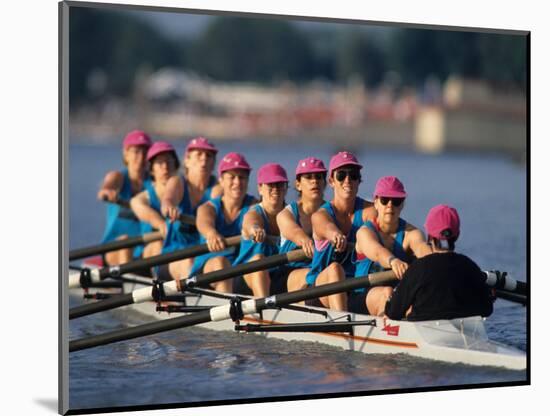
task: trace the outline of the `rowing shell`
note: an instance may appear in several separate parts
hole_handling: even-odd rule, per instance
[[[264,310],[260,313],[246,316],[239,321],[239,329],[265,337],[272,337],[289,341],[319,342],[347,350],[371,354],[383,354],[404,353],[412,356],[453,363],[460,363],[478,366],[492,366],[518,370],[526,369],[526,354],[521,350],[490,340],[487,335],[484,323],[485,319],[479,316],[447,320],[423,321],[414,322],[404,321],[396,321],[381,317],[329,310],[325,308],[295,305],[288,308]],[[225,305],[237,295],[226,294],[204,289],[185,294],[178,302],[163,302],[161,306],[173,308],[184,305],[188,310],[214,306]],[[184,312],[158,312],[156,302],[135,303],[125,307],[124,311],[134,310],[156,319],[172,318]],[[200,324],[201,327],[219,331],[235,331],[235,322],[228,320]],[[144,284],[132,282],[124,282],[122,286],[123,293],[129,293],[137,289],[144,288]],[[71,295],[83,297],[83,289],[71,289]],[[89,288],[88,293],[106,290]],[[251,298],[243,295],[237,296],[243,300]],[[70,276],[80,274],[72,270]]]

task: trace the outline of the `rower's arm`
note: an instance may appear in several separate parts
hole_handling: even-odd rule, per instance
[[[411,250],[414,254],[416,258],[420,258],[432,254],[432,249],[427,243],[422,232],[418,229],[413,227],[413,228],[408,234],[409,246]]]
[[[247,239],[252,239],[257,242],[262,242],[265,238],[265,226],[264,221],[260,214],[254,210],[249,210],[244,216],[243,220],[242,229],[242,236]]]
[[[357,235],[356,250],[371,260],[379,263],[383,267],[391,269],[390,261],[393,256],[392,252],[382,245],[373,231],[364,225],[358,230]]]
[[[208,202],[207,202],[198,207],[197,211],[196,224],[198,230],[201,235],[206,238],[214,233],[218,234],[215,225],[215,217],[216,213],[214,207]]]
[[[342,234],[341,230],[338,228],[330,216],[325,209],[320,209],[312,214],[311,220],[312,224],[313,233],[316,240],[328,240],[333,241],[335,234]]]
[[[377,216],[377,212],[375,208],[373,203],[369,201],[365,201],[365,206],[362,213],[362,219],[364,224],[368,221],[375,222]]]
[[[211,195],[211,199],[218,198],[216,197],[222,196],[223,192],[223,189],[219,183],[212,188]]]
[[[98,192],[97,197],[100,200],[107,200],[111,202],[115,202],[122,187],[124,178],[121,172],[117,171],[109,171],[105,176],[101,187]]]
[[[162,217],[156,210],[151,207],[147,191],[142,191],[142,192],[133,197],[130,201],[130,206],[133,211],[140,221],[148,223],[154,228],[160,230],[165,236],[166,229],[166,225],[165,221]]]
[[[294,217],[290,211],[285,208],[278,214],[276,218],[278,227],[280,231],[280,235],[284,238],[291,241],[296,245],[301,246],[303,241],[307,240],[312,238],[305,233],[305,232],[296,222]]]
[[[347,238],[336,225],[328,213],[323,209],[321,209],[312,214],[312,222],[313,234],[317,240],[328,240],[333,246],[336,252],[344,252],[347,248]]]
[[[179,215],[179,210],[178,205],[184,196],[184,188],[181,177],[178,174],[169,178],[166,184],[164,195],[161,202],[161,210],[162,214],[170,218],[171,222],[177,219]]]
[[[296,222],[294,217],[290,211],[285,208],[277,215],[277,224],[279,228],[281,237],[291,241],[298,246],[301,247],[305,255],[309,258],[313,258],[314,252],[314,244],[313,240]]]
[[[226,247],[225,241],[222,235],[216,230],[215,223],[216,212],[214,207],[209,201],[199,206],[197,211],[196,224],[198,231],[204,238],[210,252],[218,252],[224,250]]]

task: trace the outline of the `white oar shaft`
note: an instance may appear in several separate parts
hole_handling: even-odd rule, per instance
[[[69,288],[77,288],[81,287],[81,272],[71,272],[69,275]],[[98,269],[92,269],[90,270],[89,271],[90,283],[96,283],[101,282],[101,280]]]
[[[210,309],[210,317],[211,321],[220,321],[224,320],[231,319],[231,304],[226,304],[224,305],[218,306]],[[256,313],[257,311],[256,303],[254,299],[250,299],[241,303],[241,308],[243,315],[252,314]]]
[[[488,271],[484,271],[487,277],[486,284],[491,287],[497,287],[509,291],[516,292],[518,285],[518,281],[514,279],[508,275],[499,277],[496,272]]]
[[[153,296],[153,292],[151,287],[145,287],[143,288],[134,290],[132,293],[133,303],[140,303],[154,300]],[[177,282],[174,280],[163,284],[164,293],[167,295],[176,295],[181,293],[177,288]]]

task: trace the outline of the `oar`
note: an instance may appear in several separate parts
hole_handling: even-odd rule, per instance
[[[78,276],[69,276],[69,288],[75,288],[83,286],[80,282],[85,278],[84,285],[101,281],[109,277],[117,277],[123,274],[135,272],[144,269],[176,261],[198,256],[209,252],[207,244],[201,244],[172,252],[130,262],[116,266],[105,267],[100,269],[90,269],[88,277]],[[226,247],[231,247],[239,244],[241,237],[239,236],[225,238]]]
[[[77,260],[83,258],[106,253],[112,251],[134,247],[142,244],[146,244],[150,242],[160,240],[163,238],[161,232],[152,232],[150,233],[146,233],[140,236],[130,237],[123,240],[117,240],[93,246],[72,250],[69,253],[69,261]]]
[[[286,253],[270,256],[262,259],[225,269],[215,271],[192,277],[181,282],[182,292],[187,288],[197,286],[201,286],[220,281],[237,276],[284,265],[290,262],[302,261],[307,257],[301,249],[297,249]],[[132,304],[155,300],[156,294],[154,288],[147,287],[145,288],[137,289],[130,293],[121,295],[97,302],[78,306],[70,309],[69,314],[69,319],[73,319],[108,310]],[[175,295],[181,293],[178,289],[176,281],[171,281],[163,284],[163,289],[166,296]]]
[[[189,225],[195,226],[196,222],[194,216],[184,214],[180,214],[178,218],[178,220],[182,223]],[[104,198],[103,200],[104,202],[113,203],[118,205],[124,208],[131,209],[129,202],[125,200],[123,200],[119,198],[114,202],[108,201],[108,200]]]
[[[506,273],[497,273],[490,271],[485,271],[486,279],[486,284],[490,287],[495,289],[495,293],[497,296],[510,301],[519,303],[526,304],[527,290],[527,285],[525,282],[517,281]]]
[[[257,313],[265,309],[270,309],[280,307],[310,299],[322,297],[337,293],[350,291],[358,288],[381,285],[386,285],[397,278],[392,271],[384,271],[338,282],[258,299],[251,299],[241,302],[230,302],[230,303],[192,314],[114,331],[107,333],[70,341],[69,351],[73,352],[98,346],[140,337],[214,321],[220,321],[230,319],[239,320],[245,315]]]

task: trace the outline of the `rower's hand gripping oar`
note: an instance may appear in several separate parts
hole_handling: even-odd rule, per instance
[[[148,268],[176,261],[198,256],[209,252],[207,244],[202,244],[172,252],[130,262],[116,266],[105,267],[100,269],[91,269],[79,276],[77,275],[69,276],[69,288],[75,288],[88,286],[91,284],[99,282],[109,277],[118,277],[126,273],[130,273],[138,271],[144,268]],[[240,242],[240,236],[233,236],[225,239],[226,247],[237,246]]]
[[[177,281],[172,281],[162,284],[162,292],[167,296],[179,294],[189,288],[196,286],[206,285],[237,276],[268,269],[280,266],[291,262],[302,261],[307,258],[301,248],[290,252],[271,256],[262,259],[232,267],[227,269],[223,269],[196,276],[180,281],[182,291],[178,290]],[[99,312],[109,310],[127,305],[149,301],[158,300],[158,289],[148,287],[137,289],[130,293],[118,296],[114,296],[108,299],[71,308],[69,312],[69,319],[73,319]]]
[[[140,236],[131,237],[121,240],[112,241],[102,244],[77,249],[69,251],[69,261],[72,261],[117,250],[131,248],[142,244],[146,244],[150,242],[160,240],[163,238],[161,232],[152,232],[150,233],[146,233]]]
[[[98,346],[168,331],[214,321],[218,321],[230,319],[239,320],[245,315],[256,313],[266,309],[272,309],[303,301],[370,286],[387,285],[397,278],[392,271],[384,271],[338,282],[258,299],[251,299],[241,302],[237,299],[231,301],[230,303],[192,314],[114,331],[108,333],[70,341],[68,351],[73,352]]]

